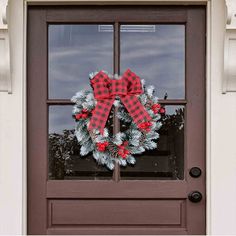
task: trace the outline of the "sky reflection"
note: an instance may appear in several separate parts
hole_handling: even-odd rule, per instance
[[[70,99],[78,90],[90,88],[88,77],[89,73],[103,69],[111,73],[113,72],[113,32],[99,32],[98,25],[49,25],[49,69],[48,73],[49,79],[49,98],[53,98]],[[121,70],[122,74],[128,67],[147,81],[145,83],[155,85],[158,98],[163,98],[165,93],[168,92],[168,98],[184,98],[185,64],[185,25],[155,25],[155,32],[121,32]]]
[[[130,33],[128,32],[121,32],[121,72],[122,72],[129,68],[137,73],[141,78],[145,79],[147,84],[151,84],[155,86],[157,96],[162,99],[167,92],[169,98],[173,99],[177,98],[180,99],[185,97],[185,57],[185,25],[155,25],[155,32],[147,32],[143,33],[135,32]]]
[[[113,68],[113,36],[112,32],[108,32],[104,33],[98,32],[98,25],[49,25],[49,75],[49,98],[53,98],[70,99],[78,90],[90,88],[89,81],[89,74],[92,72],[103,69],[112,72]]]

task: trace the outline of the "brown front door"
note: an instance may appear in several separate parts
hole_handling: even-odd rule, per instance
[[[70,7],[60,6],[30,6],[28,10],[27,52],[28,78],[27,82],[28,124],[28,234],[205,234],[205,204],[206,200],[205,183],[205,12],[204,6],[188,6],[184,7],[158,6],[77,6]],[[89,73],[102,69],[112,73],[122,73],[129,68],[146,80],[146,84],[155,86],[157,95],[166,109],[157,150],[147,152],[138,156],[136,165],[123,168],[116,167],[113,172],[102,166],[97,165],[92,156],[80,157],[77,145],[73,138],[74,122],[71,115],[73,105],[69,99],[79,90],[89,88]],[[109,120],[109,125],[118,131],[117,118]]]

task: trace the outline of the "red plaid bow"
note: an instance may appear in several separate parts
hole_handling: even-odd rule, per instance
[[[151,121],[151,118],[145,109],[136,96],[143,93],[141,82],[139,77],[129,69],[128,69],[119,80],[110,79],[107,74],[101,71],[93,77],[91,81],[91,85],[94,91],[94,95],[97,101],[97,104],[93,113],[89,126],[89,130],[96,129],[100,130],[103,134],[103,130],[106,124],[107,119],[116,96],[119,95],[122,102],[137,125],[141,124],[143,122]]]

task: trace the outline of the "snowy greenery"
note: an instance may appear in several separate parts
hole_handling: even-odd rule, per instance
[[[146,150],[149,150],[157,148],[157,140],[159,137],[158,131],[162,125],[160,120],[162,115],[153,112],[152,105],[158,103],[158,98],[154,96],[154,86],[145,86],[143,81],[142,81],[144,93],[138,97],[140,101],[148,112],[152,119],[151,124],[150,131],[140,130],[134,122],[132,122],[132,119],[118,97],[115,99],[114,106],[118,108],[117,116],[120,120],[121,126],[125,128],[121,132],[114,134],[111,129],[105,128],[103,135],[96,130],[88,132],[88,127],[92,114],[92,112],[96,105],[96,102],[93,95],[93,91],[84,90],[77,93],[72,97],[71,101],[75,103],[72,113],[74,117],[85,110],[89,116],[76,120],[75,135],[80,146],[80,153],[82,157],[89,153],[93,153],[93,156],[96,161],[101,164],[112,170],[116,161],[122,166],[126,166],[128,164],[134,165],[136,161],[133,155],[142,153]],[[122,145],[126,152],[125,156],[120,156],[119,152]],[[99,144],[109,144],[101,151],[98,147]]]

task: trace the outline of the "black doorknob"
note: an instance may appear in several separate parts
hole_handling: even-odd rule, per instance
[[[188,198],[190,201],[196,203],[201,201],[202,199],[202,194],[198,191],[194,191],[190,193],[189,192]]]
[[[194,178],[198,178],[201,174],[201,169],[198,167],[192,167],[189,172],[190,176]]]

